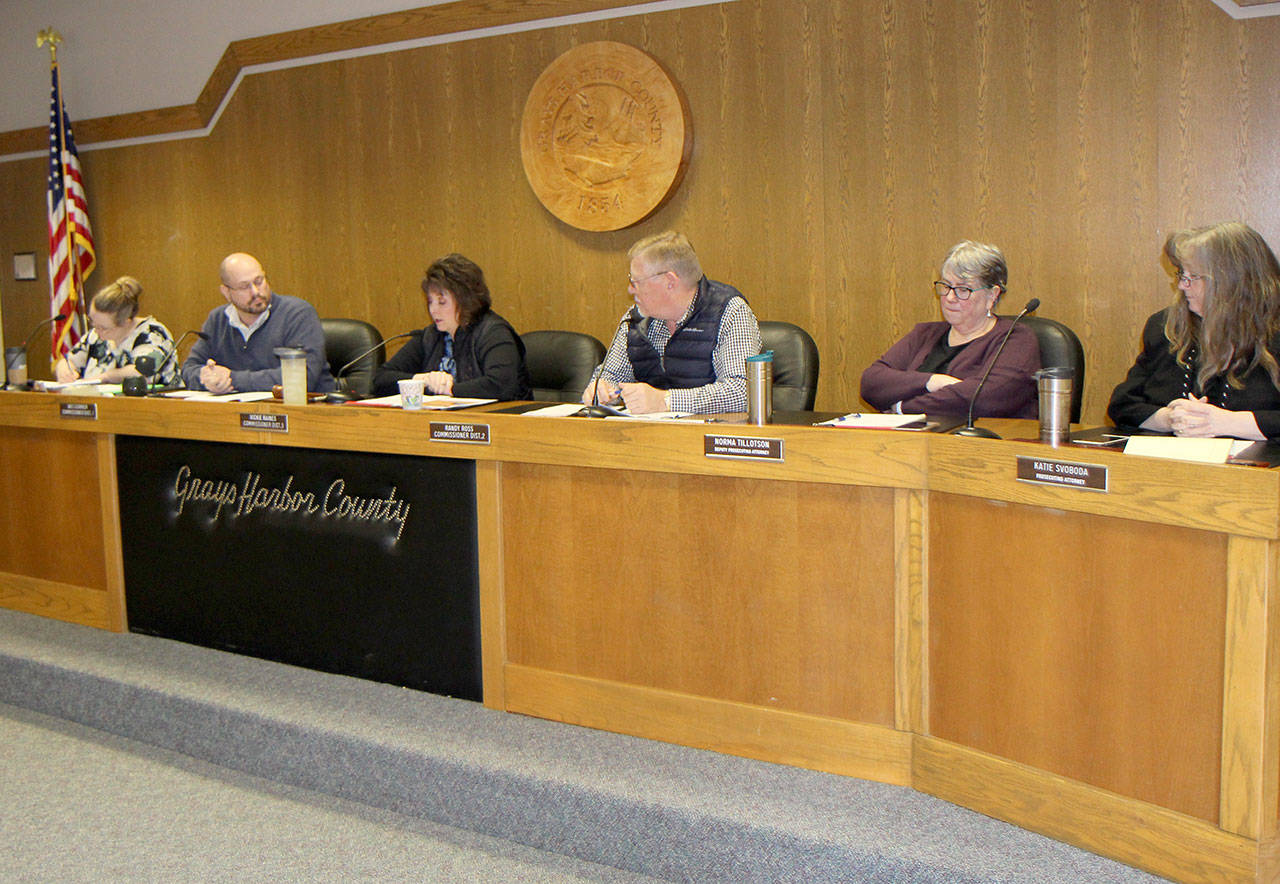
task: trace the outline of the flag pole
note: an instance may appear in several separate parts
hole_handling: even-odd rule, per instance
[[[59,32],[50,27],[37,33],[36,48],[48,47],[51,60],[51,73],[58,78],[58,106],[56,110],[55,130],[57,134],[58,159],[64,190],[64,198],[62,206],[62,220],[68,257],[72,296],[71,300],[81,329],[88,329],[83,282],[76,250],[75,227],[72,220],[72,190],[67,184],[70,178],[66,152],[66,123],[57,57],[57,47],[63,41]],[[59,322],[57,331],[59,341],[51,343],[51,365],[57,361],[57,352],[62,339],[66,337],[68,324]]]

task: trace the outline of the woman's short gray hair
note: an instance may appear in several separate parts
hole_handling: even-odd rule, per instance
[[[999,248],[993,245],[966,240],[957,244],[950,249],[943,261],[940,270],[943,275],[949,272],[962,279],[978,281],[985,288],[999,286],[1002,294],[1007,288],[1007,267],[1004,256]]]

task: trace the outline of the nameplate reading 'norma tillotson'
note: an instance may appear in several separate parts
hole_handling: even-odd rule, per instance
[[[97,403],[60,403],[59,414],[61,418],[97,420],[98,416],[97,407]]]
[[[772,461],[780,463],[784,461],[784,440],[780,438],[765,438],[745,436],[706,434],[704,438],[704,453],[706,457],[731,458]]]
[[[1017,479],[1021,481],[1099,491],[1108,492],[1108,470],[1106,466],[1094,464],[1048,460],[1043,458],[1027,456],[1017,456]]]
[[[247,430],[288,433],[288,416],[264,413],[240,413],[240,424],[243,429]]]
[[[488,424],[457,423],[445,422],[430,422],[429,438],[433,441],[486,445],[490,444],[490,428]]]

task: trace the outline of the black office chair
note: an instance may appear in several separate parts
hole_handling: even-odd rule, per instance
[[[773,408],[780,411],[813,411],[819,374],[819,352],[814,340],[805,330],[791,323],[779,321],[760,321],[759,326],[764,350],[774,350],[773,375]]]
[[[1026,316],[1020,321],[1035,333],[1039,347],[1042,367],[1065,367],[1072,369],[1071,423],[1079,423],[1085,374],[1085,357],[1080,340],[1070,328],[1058,321],[1036,316]]]
[[[606,349],[599,340],[588,334],[569,331],[545,330],[526,333],[520,336],[525,346],[525,360],[530,376],[534,399],[541,401],[577,402],[591,380],[595,367],[603,361]]]
[[[353,393],[361,397],[372,396],[374,375],[385,360],[385,346],[377,346],[383,339],[377,328],[365,321],[352,319],[332,318],[321,320],[324,335],[326,356],[331,372],[338,381],[339,389]],[[339,380],[337,375],[347,363],[374,347],[373,351],[353,365]]]

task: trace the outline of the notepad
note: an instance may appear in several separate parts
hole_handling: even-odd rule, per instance
[[[1131,436],[1124,447],[1124,454],[1207,463],[1226,463],[1228,458],[1233,454],[1233,447],[1239,445],[1239,451],[1251,443],[1225,438],[1193,438],[1166,436]]]
[[[844,428],[883,429],[897,429],[910,424],[922,424],[926,419],[926,414],[860,413],[850,413],[834,419],[817,424],[817,426],[828,426]]]

